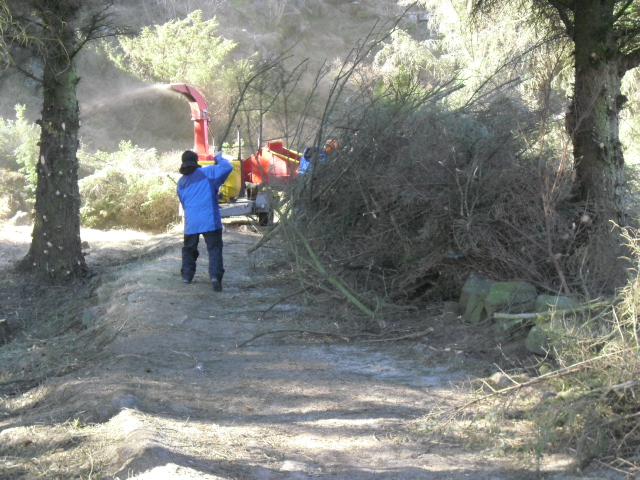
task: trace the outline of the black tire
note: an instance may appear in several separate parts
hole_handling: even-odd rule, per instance
[[[259,226],[267,226],[271,224],[273,219],[273,217],[272,212],[258,212],[258,222]]]

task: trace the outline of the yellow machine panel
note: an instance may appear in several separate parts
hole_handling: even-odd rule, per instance
[[[227,158],[233,166],[233,169],[226,181],[220,188],[219,199],[219,203],[228,203],[231,199],[235,199],[240,195],[241,189],[241,161],[236,159],[234,160]]]

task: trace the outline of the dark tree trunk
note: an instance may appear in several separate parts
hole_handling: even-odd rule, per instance
[[[625,184],[624,159],[619,138],[619,112],[622,105],[621,82],[624,72],[619,51],[612,27],[614,23],[614,0],[582,0],[575,13],[575,79],[574,96],[571,108],[570,134],[573,140],[575,167],[577,178],[577,193],[579,200],[589,203],[599,223],[613,221],[622,225],[626,224],[623,189]]]
[[[76,35],[71,25],[79,10],[72,1],[50,1],[47,11],[47,17],[42,19],[51,34],[45,47],[47,54],[43,75],[43,105],[41,123],[40,158],[38,163],[35,211],[31,247],[22,264],[25,268],[56,281],[83,275],[88,271],[81,248],[80,229],[80,199],[77,174],[78,166],[77,151],[78,147],[79,113],[76,91],[77,81],[74,58],[67,53],[75,50]]]
[[[573,141],[574,167],[576,176],[575,195],[588,215],[580,220],[587,226],[586,234],[576,244],[577,261],[581,262],[584,279],[591,287],[610,291],[626,282],[625,272],[628,265],[621,260],[627,255],[619,230],[614,225],[627,226],[625,206],[625,168],[622,147],[619,137],[619,112],[624,102],[621,93],[621,81],[625,71],[624,63],[614,28],[614,0],[581,0],[574,11],[575,81],[573,99],[567,119],[569,133]]]

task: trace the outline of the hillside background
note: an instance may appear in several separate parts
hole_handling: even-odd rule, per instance
[[[287,49],[290,64],[309,59],[309,75],[323,64],[343,60],[356,43],[374,29],[389,22],[404,9],[393,0],[257,0],[116,0],[116,11],[121,23],[139,31],[146,26],[161,25],[171,20],[183,18],[195,10],[201,10],[203,21],[215,17],[219,23],[218,34],[237,43],[230,56],[234,62],[256,55],[266,59]],[[78,90],[81,112],[81,140],[86,150],[116,151],[121,141],[129,141],[142,148],[155,148],[160,152],[183,150],[192,146],[192,125],[185,100],[177,94],[149,88],[150,85],[118,69],[99,45],[84,50],[79,66],[80,83]],[[33,122],[39,117],[40,99],[32,83],[16,75],[9,77],[5,75],[0,82],[0,118],[15,118],[15,104],[26,104],[26,118]],[[422,13],[417,12],[406,18],[404,28],[408,28],[419,37],[427,35],[425,22],[420,22]],[[214,116],[212,128],[214,132],[222,126]],[[210,110],[215,111],[216,105],[209,104]]]

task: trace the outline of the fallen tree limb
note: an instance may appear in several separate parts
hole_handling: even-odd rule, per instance
[[[376,319],[376,313],[365,305],[344,285],[334,276],[327,271],[311,246],[307,238],[299,231],[295,225],[287,216],[282,214],[282,211],[278,211],[281,223],[280,225],[285,224],[290,230],[300,241],[304,247],[310,259],[310,260],[302,258],[299,254],[295,256],[305,261],[310,267],[314,269],[325,279],[331,284],[349,301],[368,317],[371,319]],[[382,322],[378,321],[379,325]]]
[[[270,306],[266,309],[259,319],[259,321],[263,320],[267,313],[271,310],[281,302],[289,298],[297,295],[302,293],[306,290],[305,289],[301,289],[285,296],[280,298]]]
[[[277,233],[281,226],[281,224],[280,223],[260,238],[260,240],[247,249],[247,254],[251,254],[259,248],[270,240]]]
[[[509,320],[514,319],[534,319],[540,317],[550,316],[556,314],[566,314],[579,312],[587,310],[591,310],[612,305],[612,301],[601,301],[569,309],[555,310],[550,310],[545,312],[525,313],[514,314],[497,312],[492,314],[492,318]]]
[[[236,345],[237,349],[247,344],[256,339],[269,334],[282,333],[304,333],[316,335],[326,335],[339,337],[347,341],[350,339],[364,336],[381,337],[390,333],[394,333],[398,331],[392,331],[381,334],[366,333],[350,334],[342,334],[334,332],[317,331],[302,329],[281,329],[277,330],[267,331],[255,335],[249,339]],[[372,342],[395,341],[412,338],[419,338],[433,331],[433,327],[431,327],[425,331],[405,335],[400,337],[384,338],[373,340],[366,340]]]
[[[256,339],[266,335],[278,333],[305,333],[317,335],[325,335],[336,336],[340,338],[347,339],[349,338],[349,336],[333,332],[315,331],[308,330],[302,329],[279,329],[260,333],[255,335],[249,339],[236,345],[236,348],[239,348],[247,344]]]
[[[408,339],[419,338],[424,336],[430,333],[434,330],[431,326],[430,328],[424,331],[411,333],[403,336],[391,338],[378,339],[366,340],[364,341],[371,342],[378,342],[395,341]]]

